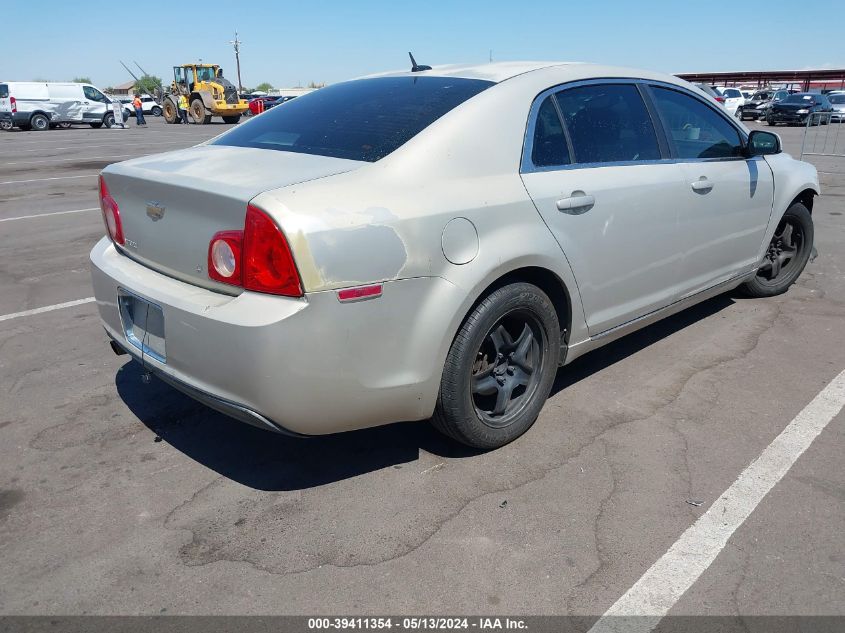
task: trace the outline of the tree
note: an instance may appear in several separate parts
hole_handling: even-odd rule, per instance
[[[310,81],[307,87],[311,89],[318,89],[323,87],[327,84],[320,82],[322,83],[316,83],[318,82]]]
[[[264,82],[260,84],[254,89],[254,92],[268,92],[272,90],[273,90],[273,85],[268,82]]]
[[[158,91],[162,91],[162,81],[159,77],[145,74],[141,76],[135,85],[135,91],[142,94],[154,94]]]
[[[89,84],[93,83],[89,77],[76,77],[72,79],[73,84],[74,83],[78,83]]]

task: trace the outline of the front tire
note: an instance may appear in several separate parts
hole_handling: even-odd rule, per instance
[[[180,121],[180,117],[177,106],[172,100],[166,99],[164,103],[164,108],[163,112],[166,123],[171,124],[175,124]]]
[[[560,346],[560,327],[557,313],[548,296],[536,286],[521,282],[502,286],[483,299],[468,316],[455,337],[447,357],[432,423],[438,430],[458,441],[474,448],[485,450],[501,447],[520,436],[533,425],[548,396],[557,371]]]
[[[161,107],[157,106],[154,106],[151,110],[151,114],[156,117],[158,117],[162,116],[163,111]]]
[[[753,279],[743,284],[742,289],[746,295],[757,298],[770,297],[784,293],[798,278],[807,264],[813,248],[814,232],[812,217],[807,207],[800,203],[794,203],[786,212],[780,221],[769,244],[764,260]]]
[[[103,123],[101,122],[93,122],[89,124],[90,126],[91,127],[95,129],[100,129],[103,125]]]
[[[41,114],[36,114],[31,117],[30,121],[30,125],[33,131],[45,131],[50,129],[50,121],[45,115]]]
[[[203,103],[200,99],[194,99],[190,105],[190,113],[194,123],[200,125],[211,123],[211,115],[207,113],[207,111]]]

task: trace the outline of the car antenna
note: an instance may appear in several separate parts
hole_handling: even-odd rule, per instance
[[[431,66],[423,65],[418,65],[414,58],[413,54],[410,52],[408,52],[410,59],[412,63],[412,67],[411,72],[418,72],[422,71],[431,70]]]

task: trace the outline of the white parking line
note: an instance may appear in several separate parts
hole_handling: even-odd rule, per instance
[[[90,303],[95,301],[95,297],[89,297],[87,298],[81,299],[39,308],[24,311],[0,316],[0,322],[17,318],[35,315],[47,312],[76,306]]]
[[[85,175],[81,175],[62,177],[53,177],[34,179],[18,180],[6,181],[0,182],[0,185],[4,185],[26,183],[46,181],[62,180],[69,179],[74,179],[92,177],[97,177],[99,174],[89,174]]]
[[[13,153],[19,153],[42,152],[46,150],[54,151],[65,150],[79,150],[80,146],[67,146],[63,147],[44,147],[33,149],[15,149]],[[86,150],[98,148],[125,147],[126,141],[116,141],[113,143],[90,145],[85,145],[83,149]],[[165,145],[183,144],[183,141],[158,141],[153,140],[146,142],[139,142],[131,144],[134,148],[140,145],[150,144],[156,146]]]
[[[36,164],[59,162],[64,162],[86,160],[95,160],[117,158],[123,158],[133,156],[139,157],[142,155],[136,154],[122,154],[118,155],[94,156],[78,156],[59,158],[55,158],[30,161],[25,161],[7,162],[1,164],[8,166],[13,165]]]
[[[48,216],[77,213],[100,210],[100,209],[96,207],[94,208],[90,208],[51,212],[22,216],[6,218],[0,218],[0,222],[4,222],[34,218],[39,218]]]
[[[594,624],[588,633],[646,633],[653,630],[660,621],[712,563],[736,530],[740,527],[766,495],[785,475],[804,452],[845,405],[845,370],[835,378],[806,406],[720,497],[624,595]]]

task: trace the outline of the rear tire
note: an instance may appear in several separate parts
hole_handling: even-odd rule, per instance
[[[460,442],[477,449],[487,450],[500,447],[519,437],[533,425],[548,396],[556,374],[560,345],[560,328],[556,310],[547,295],[535,285],[519,282],[499,288],[486,297],[471,311],[455,337],[446,360],[432,423],[439,431]]]
[[[771,117],[767,117],[766,120],[767,124],[770,126],[776,126],[777,124]]]
[[[115,124],[115,119],[113,113],[107,113],[104,117],[103,121],[103,125],[108,129],[112,128]]]
[[[783,293],[796,281],[807,264],[813,248],[814,232],[812,217],[806,206],[800,203],[794,203],[785,213],[779,223],[771,240],[762,264],[753,279],[745,283],[741,288],[747,296],[758,298],[775,296]]]
[[[30,125],[33,131],[45,131],[50,129],[50,120],[45,115],[41,114],[36,114],[31,117],[30,121]]]
[[[222,118],[225,123],[230,124],[236,124],[240,121],[241,115],[233,115],[231,116],[223,116]]]

